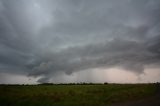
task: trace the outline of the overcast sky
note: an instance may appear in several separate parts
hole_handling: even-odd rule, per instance
[[[51,82],[55,83],[74,82],[105,82],[128,83],[151,82],[155,82],[160,81],[160,0],[0,0],[0,83],[38,83]]]

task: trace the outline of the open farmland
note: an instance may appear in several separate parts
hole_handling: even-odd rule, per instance
[[[0,106],[15,106],[19,105],[24,106],[36,106],[34,105],[41,106],[83,106],[107,106],[105,105],[110,106],[120,106],[124,104],[127,106],[132,104],[135,102],[136,104],[138,106],[138,104],[141,105],[145,102],[144,106],[155,105],[155,106],[159,106],[160,102],[158,101],[159,93],[159,84],[103,84],[89,84],[85,85],[0,85]],[[139,104],[136,102],[139,101],[141,102]],[[151,103],[149,105],[148,102],[149,102]],[[152,102],[156,102],[157,103],[152,103]]]

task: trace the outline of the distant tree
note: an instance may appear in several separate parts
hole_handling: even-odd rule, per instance
[[[52,83],[40,83],[42,84],[38,84],[41,85],[55,85]]]
[[[109,84],[107,83],[109,82],[104,82],[105,85]]]

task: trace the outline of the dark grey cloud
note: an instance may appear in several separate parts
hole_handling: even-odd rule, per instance
[[[118,67],[136,73],[142,73],[146,66],[151,66],[158,67],[160,63],[160,47],[159,49],[160,41],[160,1],[156,0],[99,0],[68,0],[64,1],[60,0],[12,0],[13,1],[0,0],[0,73],[5,72],[7,73],[22,74],[35,77],[42,77],[37,82],[46,82],[48,81],[59,72],[63,72],[69,75],[74,72],[75,72],[97,68],[107,68]]]

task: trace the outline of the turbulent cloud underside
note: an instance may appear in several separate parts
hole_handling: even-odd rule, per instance
[[[100,74],[100,70],[109,70],[113,68],[121,70],[126,70],[126,75],[129,72],[139,75],[143,74],[148,68],[155,68],[159,70],[160,60],[160,1],[158,0],[0,0],[0,74],[6,76],[0,79],[0,82],[6,83],[2,80],[7,80],[8,75],[20,75],[28,77],[39,78],[37,82],[45,82],[57,80],[60,78],[63,80],[71,79],[72,75],[77,75],[80,71],[85,74],[92,71],[98,69]],[[97,78],[94,74],[94,81],[98,80],[98,76],[101,76],[96,70]],[[84,81],[92,81],[86,77]],[[154,74],[160,71],[153,71]],[[160,81],[160,79],[156,79],[156,81]]]

